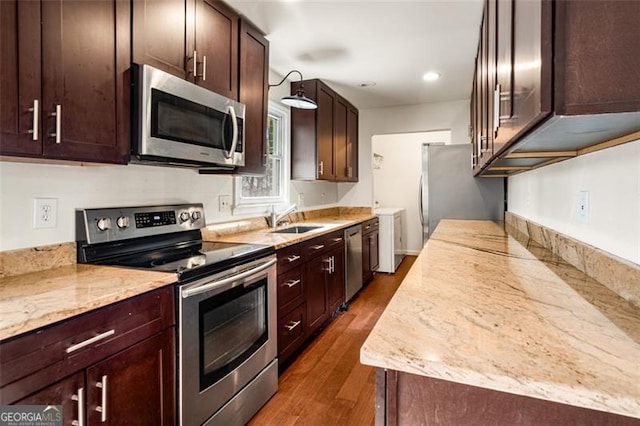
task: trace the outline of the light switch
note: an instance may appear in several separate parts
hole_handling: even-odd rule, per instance
[[[589,201],[589,191],[580,191],[579,195],[578,206],[578,222],[581,224],[589,224],[589,208],[590,210]]]

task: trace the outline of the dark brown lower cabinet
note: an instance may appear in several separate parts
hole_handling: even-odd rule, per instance
[[[363,224],[362,242],[363,256],[363,283],[366,283],[373,278],[374,272],[378,269],[379,263],[379,221],[377,217],[368,221]]]
[[[5,341],[0,344],[0,404],[63,405],[63,424],[112,424],[175,425],[175,338],[173,300],[173,289],[169,287],[129,299],[65,321],[59,324]]]
[[[376,369],[376,425],[505,425],[612,425],[621,426],[640,425],[640,420],[624,416],[518,395],[482,388],[392,370]]]
[[[278,354],[280,366],[286,366],[303,343],[338,310],[344,302],[345,294],[345,258],[343,230],[321,236],[278,250]]]

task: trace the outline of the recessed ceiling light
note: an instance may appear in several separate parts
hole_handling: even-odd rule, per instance
[[[372,81],[364,81],[359,83],[359,86],[364,88],[365,87],[372,87],[376,85],[376,82]]]
[[[435,72],[428,72],[423,75],[423,80],[428,81],[434,81],[439,79],[440,78],[440,74]]]

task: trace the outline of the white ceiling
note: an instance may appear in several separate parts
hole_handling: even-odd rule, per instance
[[[439,102],[469,98],[482,11],[483,0],[402,0],[396,1],[326,0],[226,0],[229,4],[263,30],[270,41],[270,68],[283,76],[293,68],[301,71],[305,79],[320,78],[359,108],[367,108]],[[438,81],[429,83],[422,80],[422,74],[432,70],[442,75]],[[375,81],[375,87],[362,88],[358,85],[364,81]]]

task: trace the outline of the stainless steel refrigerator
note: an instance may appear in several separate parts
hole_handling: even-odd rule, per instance
[[[418,194],[418,200],[423,231],[423,243],[425,243],[442,219],[476,219],[503,220],[505,203],[503,178],[474,178],[471,163],[472,144],[456,144],[452,145],[436,144],[422,144],[422,174]]]

